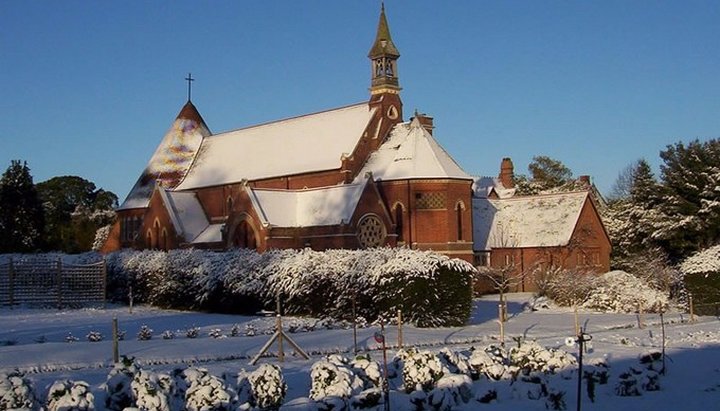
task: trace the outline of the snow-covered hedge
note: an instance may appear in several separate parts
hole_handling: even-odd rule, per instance
[[[622,271],[611,271],[601,276],[598,280],[595,287],[583,304],[584,308],[603,311],[626,312],[659,312],[667,310],[669,303],[667,295],[650,287],[645,282],[630,274]]]
[[[117,290],[109,290],[109,295],[127,295],[127,287],[131,285],[135,300],[169,308],[188,308],[208,310],[255,312],[259,304],[274,309],[276,295],[282,296],[284,312],[342,319],[351,319],[352,299],[356,300],[357,314],[373,320],[381,315],[394,316],[397,309],[402,309],[405,320],[420,326],[450,326],[463,324],[471,313],[471,284],[474,267],[467,262],[434,253],[403,248],[382,248],[368,250],[330,250],[322,252],[310,250],[272,250],[262,254],[249,250],[236,250],[221,252],[188,249],[165,252],[153,250],[138,251],[123,250],[106,255],[109,282]]]
[[[682,262],[679,267],[680,271],[685,274],[701,274],[707,276],[711,274],[720,275],[720,244],[697,252]]]

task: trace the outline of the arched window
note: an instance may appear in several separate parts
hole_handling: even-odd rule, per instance
[[[153,225],[153,243],[151,248],[156,249],[158,249],[160,245],[161,229],[160,225],[159,220],[156,219]]]
[[[161,240],[161,248],[166,251],[167,251],[169,247],[168,244],[168,234],[166,229],[164,228],[162,229]]]
[[[226,216],[231,214],[233,210],[234,203],[232,197],[228,197],[226,201]]]
[[[403,208],[400,203],[396,203],[395,206],[394,212],[396,228],[397,241],[400,242],[404,241],[404,234],[403,236],[404,228],[404,223]]]
[[[238,247],[243,248],[256,249],[257,245],[255,236],[254,231],[250,225],[247,220],[242,220],[238,225],[235,230],[233,240],[233,244]]]
[[[457,241],[463,241],[463,224],[464,226],[463,215],[464,205],[460,200],[456,205],[455,210],[456,214],[457,232]]]

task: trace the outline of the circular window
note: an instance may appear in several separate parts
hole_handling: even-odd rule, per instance
[[[387,234],[385,227],[381,220],[376,215],[369,215],[362,218],[358,224],[357,235],[361,248],[377,247],[383,244]]]

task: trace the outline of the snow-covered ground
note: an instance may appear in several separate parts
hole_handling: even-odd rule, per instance
[[[24,372],[42,396],[54,381],[64,379],[87,381],[97,398],[112,367],[111,327],[113,318],[118,318],[119,328],[127,334],[119,346],[120,354],[135,357],[142,368],[165,372],[174,368],[194,365],[208,369],[214,375],[254,370],[261,363],[276,363],[281,366],[288,389],[285,402],[309,396],[311,386],[310,367],[328,354],[339,353],[351,358],[354,351],[352,328],[325,327],[323,322],[296,318],[284,318],[285,331],[312,357],[308,362],[289,352],[281,365],[276,358],[262,358],[255,367],[248,364],[268,340],[273,330],[275,317],[254,317],[162,310],[150,307],[135,307],[130,314],[128,307],[110,306],[106,309],[56,310],[0,308],[0,374],[17,369]],[[659,379],[660,391],[643,391],[641,396],[617,397],[611,384],[598,387],[595,403],[584,397],[582,408],[588,410],[622,409],[645,410],[701,410],[716,409],[720,403],[720,321],[714,317],[699,317],[692,323],[684,313],[669,313],[664,316],[666,324],[667,373]],[[608,363],[611,375],[618,375],[638,365],[638,355],[663,346],[659,315],[606,314],[580,311],[578,319],[592,337],[592,351],[584,355],[586,364],[604,358]],[[476,306],[469,324],[463,327],[432,329],[421,329],[406,325],[402,328],[404,345],[437,352],[446,347],[453,351],[467,350],[471,346],[481,348],[498,343],[497,295],[475,300]],[[513,338],[521,337],[536,341],[545,347],[558,348],[577,354],[577,349],[565,347],[565,340],[574,334],[574,314],[566,309],[529,310],[526,303],[531,299],[531,294],[511,294],[509,300],[509,318],[505,326],[506,346],[517,345]],[[526,395],[506,394],[499,390],[499,399],[489,404],[478,403],[474,398],[456,409],[545,409],[545,402],[526,399]],[[380,327],[372,325],[357,331],[358,349],[379,362],[383,359],[374,336]],[[555,385],[566,392],[565,399],[568,409],[576,409],[576,380],[573,376],[566,379],[558,377]],[[397,347],[398,327],[390,324],[386,329],[386,340],[391,346],[390,359]],[[144,325],[153,330],[151,340],[138,340],[137,334]],[[87,336],[97,331],[105,338],[92,343]],[[196,338],[187,338],[187,329],[200,328]],[[392,401],[393,409],[408,402]],[[175,338],[165,340],[162,335],[171,333]],[[481,390],[480,383],[473,383],[473,390]]]

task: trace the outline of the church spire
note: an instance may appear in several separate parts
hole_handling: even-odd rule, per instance
[[[383,2],[378,24],[376,37],[373,45],[368,55],[372,64],[372,69],[371,86],[370,90],[372,95],[386,93],[398,94],[400,90],[397,73],[397,60],[401,55],[392,40],[386,17]]]

